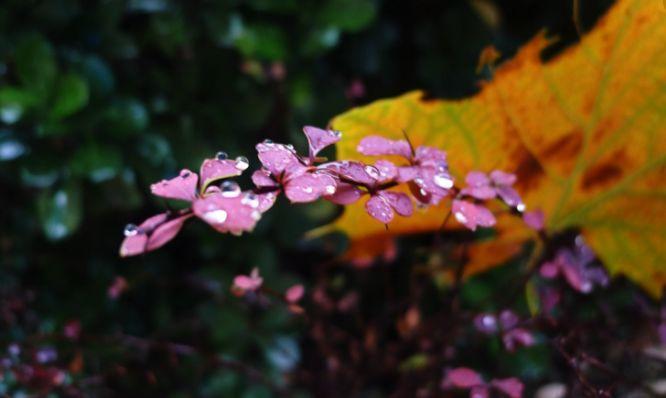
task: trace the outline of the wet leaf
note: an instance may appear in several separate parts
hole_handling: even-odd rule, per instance
[[[666,131],[662,119],[666,111],[666,28],[658,2],[643,0],[624,0],[617,3],[579,43],[546,62],[541,61],[540,54],[551,42],[540,34],[521,49],[513,59],[499,66],[492,81],[486,82],[477,96],[456,101],[426,99],[421,92],[412,92],[393,99],[382,100],[340,115],[332,121],[332,127],[343,132],[343,139],[337,146],[339,159],[375,160],[356,153],[357,144],[366,135],[377,134],[393,139],[402,138],[402,129],[406,130],[415,145],[433,145],[447,150],[452,171],[458,183],[468,171],[500,169],[518,174],[516,188],[524,199],[528,210],[540,208],[545,212],[548,231],[559,231],[569,228],[581,228],[587,240],[612,273],[622,273],[640,284],[655,297],[659,297],[666,282],[666,204],[664,187],[666,167]],[[366,215],[361,204],[354,204],[330,227],[346,232],[355,243],[372,236],[379,237],[437,230],[449,210],[450,203],[443,202],[439,206],[393,222],[389,231]],[[498,217],[498,238],[471,249],[472,272],[487,268],[516,254],[531,233],[507,217]]]
[[[44,233],[48,239],[56,241],[63,239],[70,235],[76,230],[80,223],[82,214],[81,192],[79,186],[73,182],[71,182],[61,188],[51,191],[44,191],[39,197],[37,201],[37,206],[39,217]]]
[[[50,116],[55,119],[59,119],[70,115],[78,111],[88,103],[89,91],[87,82],[79,76],[75,74],[66,74],[58,79],[55,90],[55,96],[53,104],[50,110]]]

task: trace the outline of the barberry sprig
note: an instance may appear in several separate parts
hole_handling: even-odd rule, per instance
[[[317,155],[325,148],[338,142],[343,135],[338,131],[307,126],[302,129],[308,141],[308,156],[299,155],[293,146],[265,140],[256,146],[261,168],[252,173],[253,188],[245,191],[231,178],[240,176],[249,166],[248,159],[241,156],[231,160],[223,151],[202,163],[199,174],[183,168],[178,176],[153,184],[150,189],[155,196],[189,202],[191,207],[175,212],[165,212],[149,218],[139,225],[128,224],[120,251],[121,256],[132,256],[157,249],[174,238],[187,220],[195,217],[201,219],[219,232],[238,235],[252,231],[264,212],[268,211],[282,192],[291,203],[307,203],[322,199],[341,205],[349,205],[366,196],[365,209],[370,216],[385,224],[390,223],[396,215],[409,218],[414,212],[414,201],[422,207],[439,204],[446,197],[452,197],[451,212],[457,221],[472,231],[479,227],[492,227],[497,223],[493,213],[484,206],[485,201],[498,198],[520,214],[526,208],[517,192],[511,187],[516,181],[515,175],[496,170],[487,175],[477,171],[468,173],[465,187],[456,187],[450,173],[446,152],[430,146],[414,147],[408,139],[392,140],[377,136],[368,136],[361,140],[357,148],[360,153],[369,156],[391,157],[396,162],[381,158],[371,164],[349,160],[330,161]],[[409,190],[398,190],[405,185]]]

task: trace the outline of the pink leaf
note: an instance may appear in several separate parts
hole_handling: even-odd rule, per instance
[[[412,158],[411,149],[408,142],[405,140],[392,140],[379,136],[367,136],[361,140],[357,147],[357,151],[365,155],[371,156],[390,155],[397,155],[408,159]]]
[[[373,172],[378,178],[379,172],[376,167],[353,161],[343,161],[341,162],[332,162],[320,165],[319,168],[328,169],[334,171],[339,174],[341,178],[346,179],[355,183],[367,186],[374,186],[378,180],[372,176]]]
[[[337,182],[334,178],[327,174],[321,173],[306,173],[291,179],[286,183],[284,188],[285,194],[290,201],[294,203],[304,203],[314,201],[325,195],[333,195],[336,191]]]
[[[447,159],[446,152],[433,147],[425,146],[420,146],[416,148],[414,160],[422,166],[428,166],[437,168],[442,169],[439,171],[448,170],[448,164]]]
[[[486,384],[477,372],[469,368],[460,367],[447,371],[444,379],[441,385],[445,388],[453,388],[468,389],[477,386],[482,386]]]
[[[233,197],[225,197],[223,193],[207,195],[206,197],[195,200],[192,207],[195,215],[203,220],[220,232],[230,232],[234,234],[240,234],[244,232],[253,230],[257,222],[261,217],[261,213],[258,209],[258,204],[249,203],[245,200],[245,194],[240,194]]]
[[[498,390],[502,392],[511,398],[521,398],[523,393],[524,385],[519,379],[515,378],[508,378],[504,379],[494,379],[491,381],[491,385]]]
[[[385,224],[389,223],[393,219],[394,213],[391,207],[386,199],[378,195],[373,196],[366,202],[365,207],[368,214],[374,218]]]
[[[252,180],[255,185],[260,188],[275,188],[280,185],[272,178],[271,174],[268,170],[261,168],[263,169],[256,170],[252,175]]]
[[[191,201],[196,197],[197,190],[198,176],[189,170],[183,169],[178,176],[168,180],[163,180],[151,185],[151,192],[155,195],[169,199],[173,199]]]
[[[420,174],[420,167],[416,166],[404,166],[402,167],[398,167],[398,172],[396,178],[398,182],[406,182],[411,181],[417,178]]]
[[[496,191],[499,196],[509,207],[518,208],[518,210],[523,210],[524,206],[521,198],[517,191],[511,187],[507,186],[496,186]]]
[[[490,394],[490,390],[489,387],[485,386],[477,386],[470,389],[469,398],[489,398]]]
[[[453,179],[446,170],[441,170],[432,166],[420,166],[420,174],[418,178],[414,179],[414,181],[419,187],[421,189],[431,196],[430,203],[433,204],[437,204],[441,199],[449,194],[450,190],[453,186]]]
[[[262,286],[263,282],[263,278],[259,274],[258,268],[254,268],[250,274],[251,275],[239,275],[234,278],[233,284],[232,288],[237,290],[244,294],[249,291],[256,291]]]
[[[201,181],[200,192],[204,192],[211,183],[227,178],[241,175],[244,170],[246,169],[248,164],[246,159],[240,158],[236,160],[211,158],[212,159],[204,159],[200,168],[200,177]]]
[[[360,199],[363,193],[362,191],[353,185],[345,183],[338,182],[336,190],[333,195],[325,196],[325,198],[333,203],[340,205],[347,205],[355,202]]]
[[[490,173],[490,178],[496,186],[512,186],[516,182],[517,178],[515,174],[507,173],[499,170],[495,170]]]
[[[411,216],[413,213],[413,206],[410,197],[406,194],[400,192],[384,191],[380,191],[378,195],[384,198],[387,202],[399,215],[407,217]]]
[[[258,199],[258,203],[257,210],[263,213],[270,209],[274,204],[278,196],[277,192],[269,192],[267,193],[257,194]]]
[[[126,257],[141,254],[147,251],[146,246],[148,241],[148,237],[156,227],[165,222],[168,218],[168,213],[163,213],[150,217],[138,226],[129,223],[125,228],[125,238],[122,243],[120,249],[120,257]]]
[[[545,217],[544,213],[540,210],[535,210],[528,212],[524,213],[523,217],[523,221],[531,228],[537,231],[543,230],[545,223]]]
[[[453,201],[452,208],[452,212],[456,219],[458,221],[474,232],[478,226],[485,227],[492,227],[496,222],[494,215],[489,210],[482,206],[457,199]]]
[[[386,160],[379,160],[375,162],[375,166],[379,173],[377,181],[382,184],[393,180],[397,177],[398,171],[397,167],[391,162]]]
[[[304,126],[303,131],[306,136],[309,146],[309,155],[311,160],[314,159],[319,152],[326,147],[339,141],[341,137],[341,133],[339,131],[331,130],[326,130],[311,126]]]
[[[274,177],[279,178],[284,171],[291,166],[301,162],[293,148],[284,144],[280,144],[264,141],[264,142],[256,145],[258,156],[262,164]]]
[[[287,289],[285,293],[285,300],[290,303],[294,304],[301,300],[304,294],[305,290],[304,286],[301,284],[296,284]]]
[[[174,238],[182,228],[186,220],[187,220],[193,216],[193,214],[186,214],[163,223],[155,228],[150,235],[146,244],[146,251],[151,251],[160,248]]]
[[[496,197],[496,192],[495,188],[490,186],[490,180],[485,173],[477,171],[470,171],[466,177],[466,182],[467,186],[460,193],[482,200],[492,199]]]
[[[534,338],[532,334],[527,330],[522,328],[515,328],[505,333],[502,337],[502,340],[505,347],[509,352],[514,352],[517,348],[530,346],[534,344]]]
[[[504,310],[500,312],[499,318],[499,322],[503,330],[507,330],[517,325],[519,321],[518,315],[514,312],[510,310]]]

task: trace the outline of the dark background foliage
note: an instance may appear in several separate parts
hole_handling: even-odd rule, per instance
[[[233,156],[246,155],[256,168],[253,145],[264,138],[304,145],[299,130],[303,124],[325,125],[328,119],[352,106],[420,87],[443,98],[471,95],[477,90],[476,64],[482,48],[493,43],[506,58],[543,27],[560,38],[558,49],[577,40],[570,2],[525,0],[468,1],[326,0],[208,0],[48,1],[4,0],[0,5],[0,331],[5,365],[24,366],[20,372],[5,372],[0,391],[9,395],[42,394],[77,396],[268,396],[290,384],[289,391],[336,396],[336,392],[379,397],[439,380],[439,371],[401,380],[394,375],[420,366],[419,347],[400,341],[395,332],[387,332],[376,356],[361,354],[359,362],[335,351],[363,351],[335,333],[362,335],[369,330],[380,332],[407,307],[409,271],[425,259],[421,237],[403,241],[397,262],[368,272],[329,264],[345,248],[344,236],[304,242],[303,233],[334,218],[339,210],[326,203],[291,207],[281,203],[263,219],[255,232],[241,238],[220,235],[201,223],[188,225],[179,238],[158,252],[124,261],[117,256],[125,222],[137,222],[165,207],[165,202],[149,196],[149,183],[176,174],[183,166],[195,170],[202,159],[222,149]],[[250,305],[227,293],[233,275],[247,271],[258,265],[270,287],[280,292],[293,283],[304,282],[310,291],[323,283],[337,299],[347,300],[353,314],[307,319],[292,316],[283,306]],[[493,342],[468,362],[505,375],[518,375],[533,383],[557,377],[559,371],[543,346],[509,357]],[[505,281],[510,268],[492,272],[463,287],[463,299],[472,304]],[[589,28],[610,1],[584,1],[582,11],[583,28]],[[328,353],[316,347],[316,334],[302,333],[313,325],[332,338]],[[121,296],[113,299],[107,291],[119,276],[129,284]],[[428,298],[438,295],[430,280],[417,280]],[[625,287],[615,297],[621,307],[633,290]],[[37,362],[52,349],[58,353],[56,361]],[[64,336],[63,327],[75,328],[80,321],[81,333]],[[61,370],[59,382],[53,384],[53,367]],[[326,376],[331,368],[342,369],[336,376]],[[423,311],[435,312],[434,300]],[[358,303],[357,289],[363,289],[363,300]],[[444,319],[431,330],[447,325]]]

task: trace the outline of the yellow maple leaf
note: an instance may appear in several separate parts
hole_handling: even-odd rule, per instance
[[[581,228],[587,240],[611,272],[624,274],[641,285],[654,297],[660,297],[666,282],[666,132],[662,118],[666,112],[666,13],[660,0],[621,0],[616,3],[591,32],[578,43],[547,62],[541,62],[540,55],[549,42],[544,35],[538,35],[523,47],[513,59],[499,66],[492,81],[485,83],[477,96],[461,100],[434,100],[424,98],[421,92],[413,92],[351,110],[333,119],[332,127],[343,132],[344,137],[337,147],[338,159],[376,160],[359,154],[355,149],[361,138],[374,133],[398,140],[405,129],[415,145],[431,145],[447,150],[453,175],[461,182],[468,171],[500,169],[518,174],[517,187],[529,209],[540,208],[546,213],[549,232],[570,228]],[[409,218],[395,218],[388,231],[365,213],[362,202],[347,207],[343,215],[329,227],[347,233],[352,241],[352,251],[364,253],[354,242],[386,241],[390,236],[438,230],[450,204],[443,201],[439,206],[421,211]],[[474,272],[490,267],[518,252],[530,233],[506,217],[498,222],[498,239],[480,243],[472,260]]]

